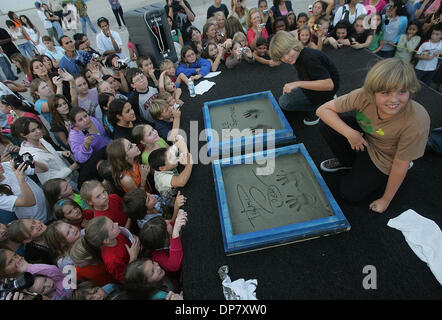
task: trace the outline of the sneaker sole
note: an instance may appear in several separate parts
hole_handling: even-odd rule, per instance
[[[328,160],[326,160],[320,163],[320,169],[325,172],[336,172],[342,170],[349,170],[353,168],[351,167],[340,167],[332,169],[326,168],[324,165],[324,163]]]

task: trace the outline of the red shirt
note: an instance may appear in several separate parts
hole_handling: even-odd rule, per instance
[[[121,233],[117,237],[117,245],[113,247],[109,247],[105,246],[101,247],[101,254],[106,270],[116,281],[121,283],[123,281],[126,268],[129,263],[130,257],[125,245],[132,246],[131,242],[125,237]]]
[[[170,249],[164,249],[156,250],[152,252],[152,260],[157,262],[166,272],[178,272],[181,268],[181,263],[183,256],[183,251],[181,242],[180,237],[174,239],[170,238]]]
[[[247,38],[249,47],[250,45],[253,41],[255,39],[256,33],[253,29],[254,28],[250,28],[247,32]],[[261,32],[260,37],[262,37],[266,39],[268,39],[268,33],[266,28],[263,28]]]
[[[82,225],[81,225],[84,220],[90,220],[94,217],[94,213],[93,211],[89,209],[86,209],[82,211],[82,220],[80,222],[76,223],[72,223],[72,225],[76,226],[80,229],[82,229]]]
[[[126,223],[128,218],[127,217],[123,210],[122,199],[116,194],[110,194],[109,197],[108,209],[103,211],[99,210],[94,210],[94,217],[105,216],[109,218],[114,222],[117,222],[120,226],[124,227]]]
[[[114,281],[114,279],[106,270],[104,263],[100,263],[96,265],[89,265],[85,267],[79,268],[81,267],[76,266],[77,277],[77,281],[91,281],[96,283],[100,286],[103,286]]]

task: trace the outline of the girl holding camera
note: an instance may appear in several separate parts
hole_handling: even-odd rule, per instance
[[[260,11],[256,8],[249,9],[247,20],[248,29],[247,34],[247,38],[249,46],[252,50],[256,50],[256,43],[257,39],[261,37],[267,39],[269,38],[269,35],[266,28],[265,29],[265,24],[262,24],[261,15]]]
[[[65,160],[71,156],[71,151],[56,151],[51,144],[45,140],[41,129],[42,124],[31,118],[22,117],[16,120],[12,126],[12,134],[18,139],[23,140],[20,150],[20,154],[28,153],[32,155],[35,160],[45,164],[48,168],[46,172],[37,173],[39,180],[43,184],[50,179],[55,178],[61,178],[66,179],[69,184],[76,189],[77,181],[77,175],[76,171],[80,166],[75,162],[69,166]]]

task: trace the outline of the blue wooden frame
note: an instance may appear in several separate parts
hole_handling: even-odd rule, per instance
[[[231,150],[234,148],[239,147],[243,150],[253,147],[258,141],[265,145],[270,138],[272,138],[275,144],[283,142],[295,138],[293,130],[283,113],[271,91],[264,91],[262,92],[254,93],[240,96],[227,98],[213,101],[205,102],[203,106],[203,116],[207,135],[208,155],[216,157],[221,155],[223,150]],[[259,134],[255,135],[222,141],[215,143],[213,134],[213,130],[210,115],[210,108],[228,105],[230,104],[256,100],[264,98],[268,99],[276,112],[283,128],[270,133]]]
[[[303,144],[295,144],[275,149],[269,150],[227,158],[213,160],[212,167],[216,190],[225,253],[228,255],[293,242],[310,239],[321,236],[350,230],[351,227],[318,170]],[[280,156],[288,154],[294,154],[299,152],[303,154],[317,181],[325,195],[333,212],[333,216],[288,225],[269,229],[235,235],[233,235],[230,216],[222,173],[222,168],[245,163],[251,163],[251,161],[266,159]]]

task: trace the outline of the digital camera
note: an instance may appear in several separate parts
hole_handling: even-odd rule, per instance
[[[34,277],[31,273],[25,272],[25,273],[21,275],[15,279],[9,279],[7,278],[0,282],[0,300],[5,300],[7,295],[10,293],[13,293],[21,290],[30,288],[34,283]],[[41,300],[41,295],[38,295],[33,298],[36,300]]]
[[[118,64],[117,68],[116,66],[115,69],[116,70],[120,70],[124,69],[128,67],[128,63],[130,62],[130,58],[125,58],[127,59],[119,59],[117,60]]]
[[[267,14],[269,11],[269,9],[265,9],[264,11],[263,9],[263,14]]]
[[[247,49],[244,47],[242,47],[240,48],[241,52],[245,53]]]
[[[24,163],[32,168],[34,168],[33,157],[30,153],[27,152],[20,155],[17,153],[11,153],[11,157],[14,163],[14,168],[16,169],[21,165],[19,164]]]

